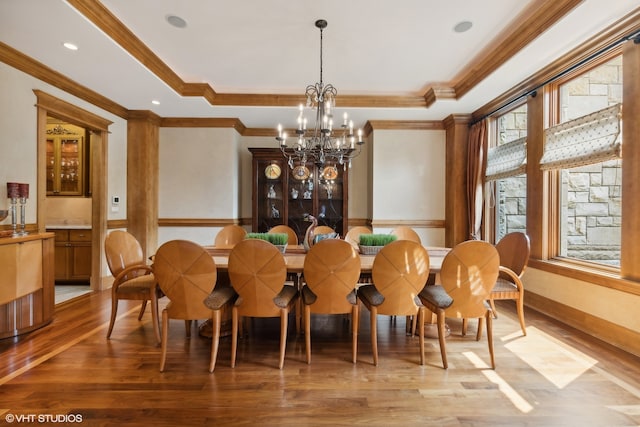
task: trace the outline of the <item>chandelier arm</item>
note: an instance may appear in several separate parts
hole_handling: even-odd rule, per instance
[[[335,105],[335,99],[337,95],[337,89],[331,84],[324,85],[323,78],[323,31],[327,26],[327,21],[320,19],[315,22],[316,27],[320,29],[320,81],[312,85],[308,85],[305,91],[307,107],[316,109],[316,122],[314,126],[307,128],[307,123],[304,117],[304,108],[301,104],[296,133],[298,137],[297,144],[292,147],[287,147],[286,140],[286,133],[282,132],[282,128],[279,124],[277,139],[280,143],[281,152],[288,160],[288,164],[292,169],[294,160],[303,164],[310,160],[320,167],[327,163],[336,165],[340,164],[346,167],[351,165],[351,159],[360,154],[362,143],[361,130],[358,130],[357,151],[355,148],[356,138],[353,132],[353,122],[348,122],[346,112],[343,120],[334,133],[332,109]]]

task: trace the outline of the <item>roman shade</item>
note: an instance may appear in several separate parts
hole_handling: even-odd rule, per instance
[[[495,180],[519,175],[525,173],[527,152],[526,151],[526,136],[518,139],[489,149],[488,153],[485,177],[485,181]]]
[[[567,122],[545,129],[545,147],[540,163],[541,169],[546,170],[564,168],[570,168],[597,163],[621,157],[621,139],[620,135],[621,127],[620,121],[622,104],[612,106]]]

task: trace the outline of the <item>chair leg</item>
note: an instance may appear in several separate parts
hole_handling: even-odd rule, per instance
[[[377,309],[374,305],[370,309],[370,325],[373,359],[373,364],[377,366],[378,364],[378,359],[377,336]]]
[[[237,310],[234,305],[232,309],[232,334],[231,339],[232,337],[231,354],[231,367],[234,368],[236,363],[237,340],[238,338],[238,314]]]
[[[527,335],[526,330],[524,316],[524,307],[522,293],[519,298],[518,298],[516,302],[517,306],[517,312],[521,328],[524,336],[526,336]]]
[[[168,330],[168,313],[165,308],[162,313],[162,332],[161,349],[160,372],[164,372],[165,365],[166,359],[167,348]]]
[[[116,317],[117,312],[118,304],[119,301],[115,295],[113,295],[112,298],[112,306],[110,322],[107,335],[107,339],[109,339],[113,329]]]
[[[486,316],[487,330],[487,337],[488,343],[491,362],[491,366],[495,371],[494,345],[493,347],[493,330],[492,323],[493,319],[491,314],[493,313],[487,312]]]
[[[425,364],[424,334],[426,309],[424,307],[420,307],[416,316],[418,323],[419,342],[420,352],[420,366]]]
[[[210,361],[209,372],[213,372],[215,368],[219,346],[220,333],[221,323],[221,310],[214,310],[212,314],[212,344]]]
[[[495,303],[493,298],[491,296],[488,301],[492,311],[492,315],[496,320],[498,317],[498,312],[495,306]]]
[[[357,360],[357,348],[359,325],[359,305],[355,304],[352,308],[351,320],[352,326],[352,362],[355,364]]]
[[[161,343],[160,329],[159,325],[158,312],[158,300],[156,291],[152,289],[151,296],[151,301],[152,322],[157,341]]]
[[[145,311],[147,303],[147,300],[143,300],[141,306],[140,313],[139,311],[138,321],[141,321]]]
[[[464,336],[466,335],[468,327],[468,320],[467,318],[463,318],[462,321],[462,328],[461,335]]]
[[[443,362],[444,369],[448,369],[448,365],[446,353],[445,332],[445,314],[443,310],[438,310],[437,317],[437,322],[438,336],[441,353],[441,357]]]
[[[192,321],[190,320],[185,320],[185,327],[186,337],[189,338],[191,337],[191,327]]]
[[[283,369],[286,348],[286,344],[288,323],[288,319],[289,309],[281,309],[280,318],[281,316],[281,321],[280,348],[280,352],[279,369]]]
[[[478,325],[476,337],[476,341],[478,341],[481,339],[482,335],[482,331],[483,327],[484,319],[485,318],[482,317],[478,318]]]
[[[304,305],[304,317],[303,324],[304,322],[305,344],[306,356],[307,364],[310,364],[311,358],[311,347],[310,328],[310,306],[305,304]]]

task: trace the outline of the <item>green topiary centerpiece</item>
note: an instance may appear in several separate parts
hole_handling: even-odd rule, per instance
[[[278,247],[283,253],[285,252],[288,240],[288,235],[285,233],[263,233],[251,232],[246,234],[245,239],[258,239],[267,241]]]
[[[389,234],[361,234],[359,237],[359,243],[360,253],[367,255],[371,255],[375,254],[380,251],[383,246],[396,240],[397,236]]]

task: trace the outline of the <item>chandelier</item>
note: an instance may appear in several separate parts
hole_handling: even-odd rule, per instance
[[[315,109],[315,124],[308,127],[308,121],[305,115],[305,106],[300,105],[295,133],[297,140],[291,146],[287,146],[287,133],[283,131],[282,125],[278,124],[278,135],[275,139],[279,142],[282,153],[288,160],[289,167],[293,169],[295,162],[303,165],[309,161],[321,167],[327,163],[335,165],[351,166],[351,160],[360,154],[363,143],[361,128],[354,134],[353,122],[348,119],[347,112],[343,115],[341,124],[335,127],[333,117],[333,110],[335,106],[337,91],[333,85],[323,83],[322,53],[323,31],[327,26],[327,21],[320,19],[315,22],[315,26],[320,29],[320,81],[306,87],[306,109]]]

